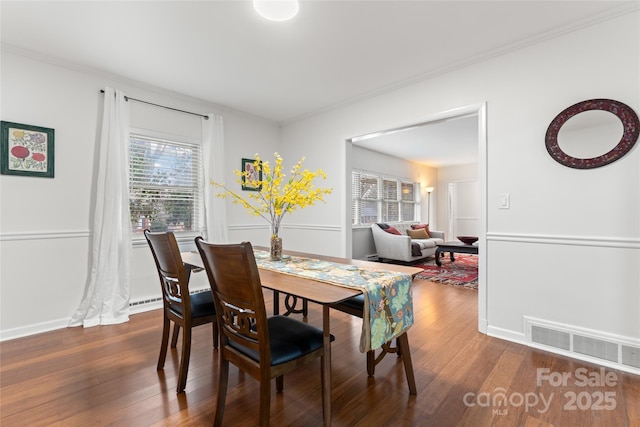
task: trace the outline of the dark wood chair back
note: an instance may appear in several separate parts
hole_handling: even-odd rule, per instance
[[[269,334],[264,299],[259,274],[251,244],[247,242],[235,245],[207,245],[206,250],[200,250],[209,278],[220,323],[221,343],[222,347],[229,344],[229,340],[239,345],[257,352],[261,361],[270,361]],[[254,370],[260,368],[252,362],[245,367]]]
[[[162,290],[163,306],[163,333],[160,353],[157,366],[158,371],[163,369],[166,358],[171,322],[174,324],[171,348],[176,347],[180,329],[183,328],[182,351],[177,386],[177,393],[184,391],[186,384],[189,363],[191,344],[191,329],[202,324],[212,323],[213,346],[218,347],[218,334],[216,326],[215,308],[212,295],[209,290],[190,295],[189,284],[192,268],[183,263],[178,244],[173,233],[169,232],[151,232],[145,229],[144,233],[154,258]]]
[[[283,375],[299,366],[309,363],[315,359],[324,357],[324,340],[322,330],[286,316],[267,316],[259,273],[251,244],[247,242],[237,244],[221,245],[204,242],[200,237],[195,239],[207,272],[216,307],[217,322],[220,330],[219,368],[217,405],[214,426],[222,426],[228,380],[229,362],[248,373],[260,382],[260,405],[259,422],[260,426],[269,426],[270,410],[271,380],[276,377],[276,390],[280,393],[283,389]],[[323,404],[326,404],[325,399],[327,385],[322,381]],[[325,364],[321,363],[321,378],[324,374]]]
[[[162,291],[165,309],[171,309],[176,310],[181,313],[185,317],[191,317],[191,312],[190,297],[188,284],[190,277],[190,270],[185,269],[180,253],[179,247],[173,233],[169,232],[151,232],[145,229],[144,233],[149,245],[155,261],[160,280]]]

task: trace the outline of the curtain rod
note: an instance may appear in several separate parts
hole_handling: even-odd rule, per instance
[[[208,116],[197,113],[195,113],[170,107],[158,104],[153,103],[146,101],[125,96],[125,101],[130,101],[128,100],[134,101],[167,109],[184,113],[202,117],[206,120],[210,119],[209,118]],[[104,90],[100,90],[100,93],[104,94],[105,92]]]

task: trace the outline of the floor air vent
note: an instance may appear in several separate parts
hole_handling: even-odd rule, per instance
[[[567,355],[573,354],[574,357],[595,362],[599,361],[610,366],[616,365],[622,369],[638,373],[637,369],[640,369],[640,345],[630,345],[629,341],[633,342],[633,339],[629,340],[618,336],[608,336],[598,331],[588,331],[568,325],[548,322],[542,320],[525,317],[525,321],[528,341],[539,345],[556,349]]]

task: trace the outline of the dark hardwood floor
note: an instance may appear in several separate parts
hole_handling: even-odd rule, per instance
[[[416,324],[408,331],[418,391],[418,396],[410,396],[401,363],[392,354],[377,366],[375,378],[366,377],[365,355],[357,351],[362,320],[332,310],[332,333],[337,337],[332,347],[333,426],[342,426],[640,426],[640,377],[607,368],[609,385],[581,385],[581,373],[592,377],[600,374],[600,367],[483,335],[477,331],[477,292],[416,279],[414,286]],[[175,388],[178,358],[175,350],[168,355],[164,371],[155,371],[161,336],[161,313],[157,310],[132,316],[127,324],[86,328],[72,328],[0,343],[0,425],[6,426],[207,426],[212,424],[215,406],[217,362],[209,324],[194,329],[190,369],[185,393],[176,396]],[[285,393],[277,394],[272,383],[271,426],[322,426],[319,361],[285,376]],[[224,424],[231,426],[251,426],[256,424],[258,411],[258,383],[232,366]],[[561,375],[570,375],[566,385],[555,385],[549,380],[538,381],[538,368],[547,368],[551,379]],[[321,311],[310,303],[309,323],[321,325]],[[270,295],[267,291],[266,296],[270,308]]]

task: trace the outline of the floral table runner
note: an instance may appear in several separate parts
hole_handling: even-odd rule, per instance
[[[365,309],[363,315],[363,324],[359,351],[364,352],[376,349],[406,331],[414,323],[411,289],[412,280],[410,275],[405,275],[381,269],[363,268],[353,265],[332,262],[309,258],[292,256],[278,261],[271,261],[268,252],[255,250],[254,253],[258,267],[264,269],[306,278],[346,287],[360,289],[364,296]]]

